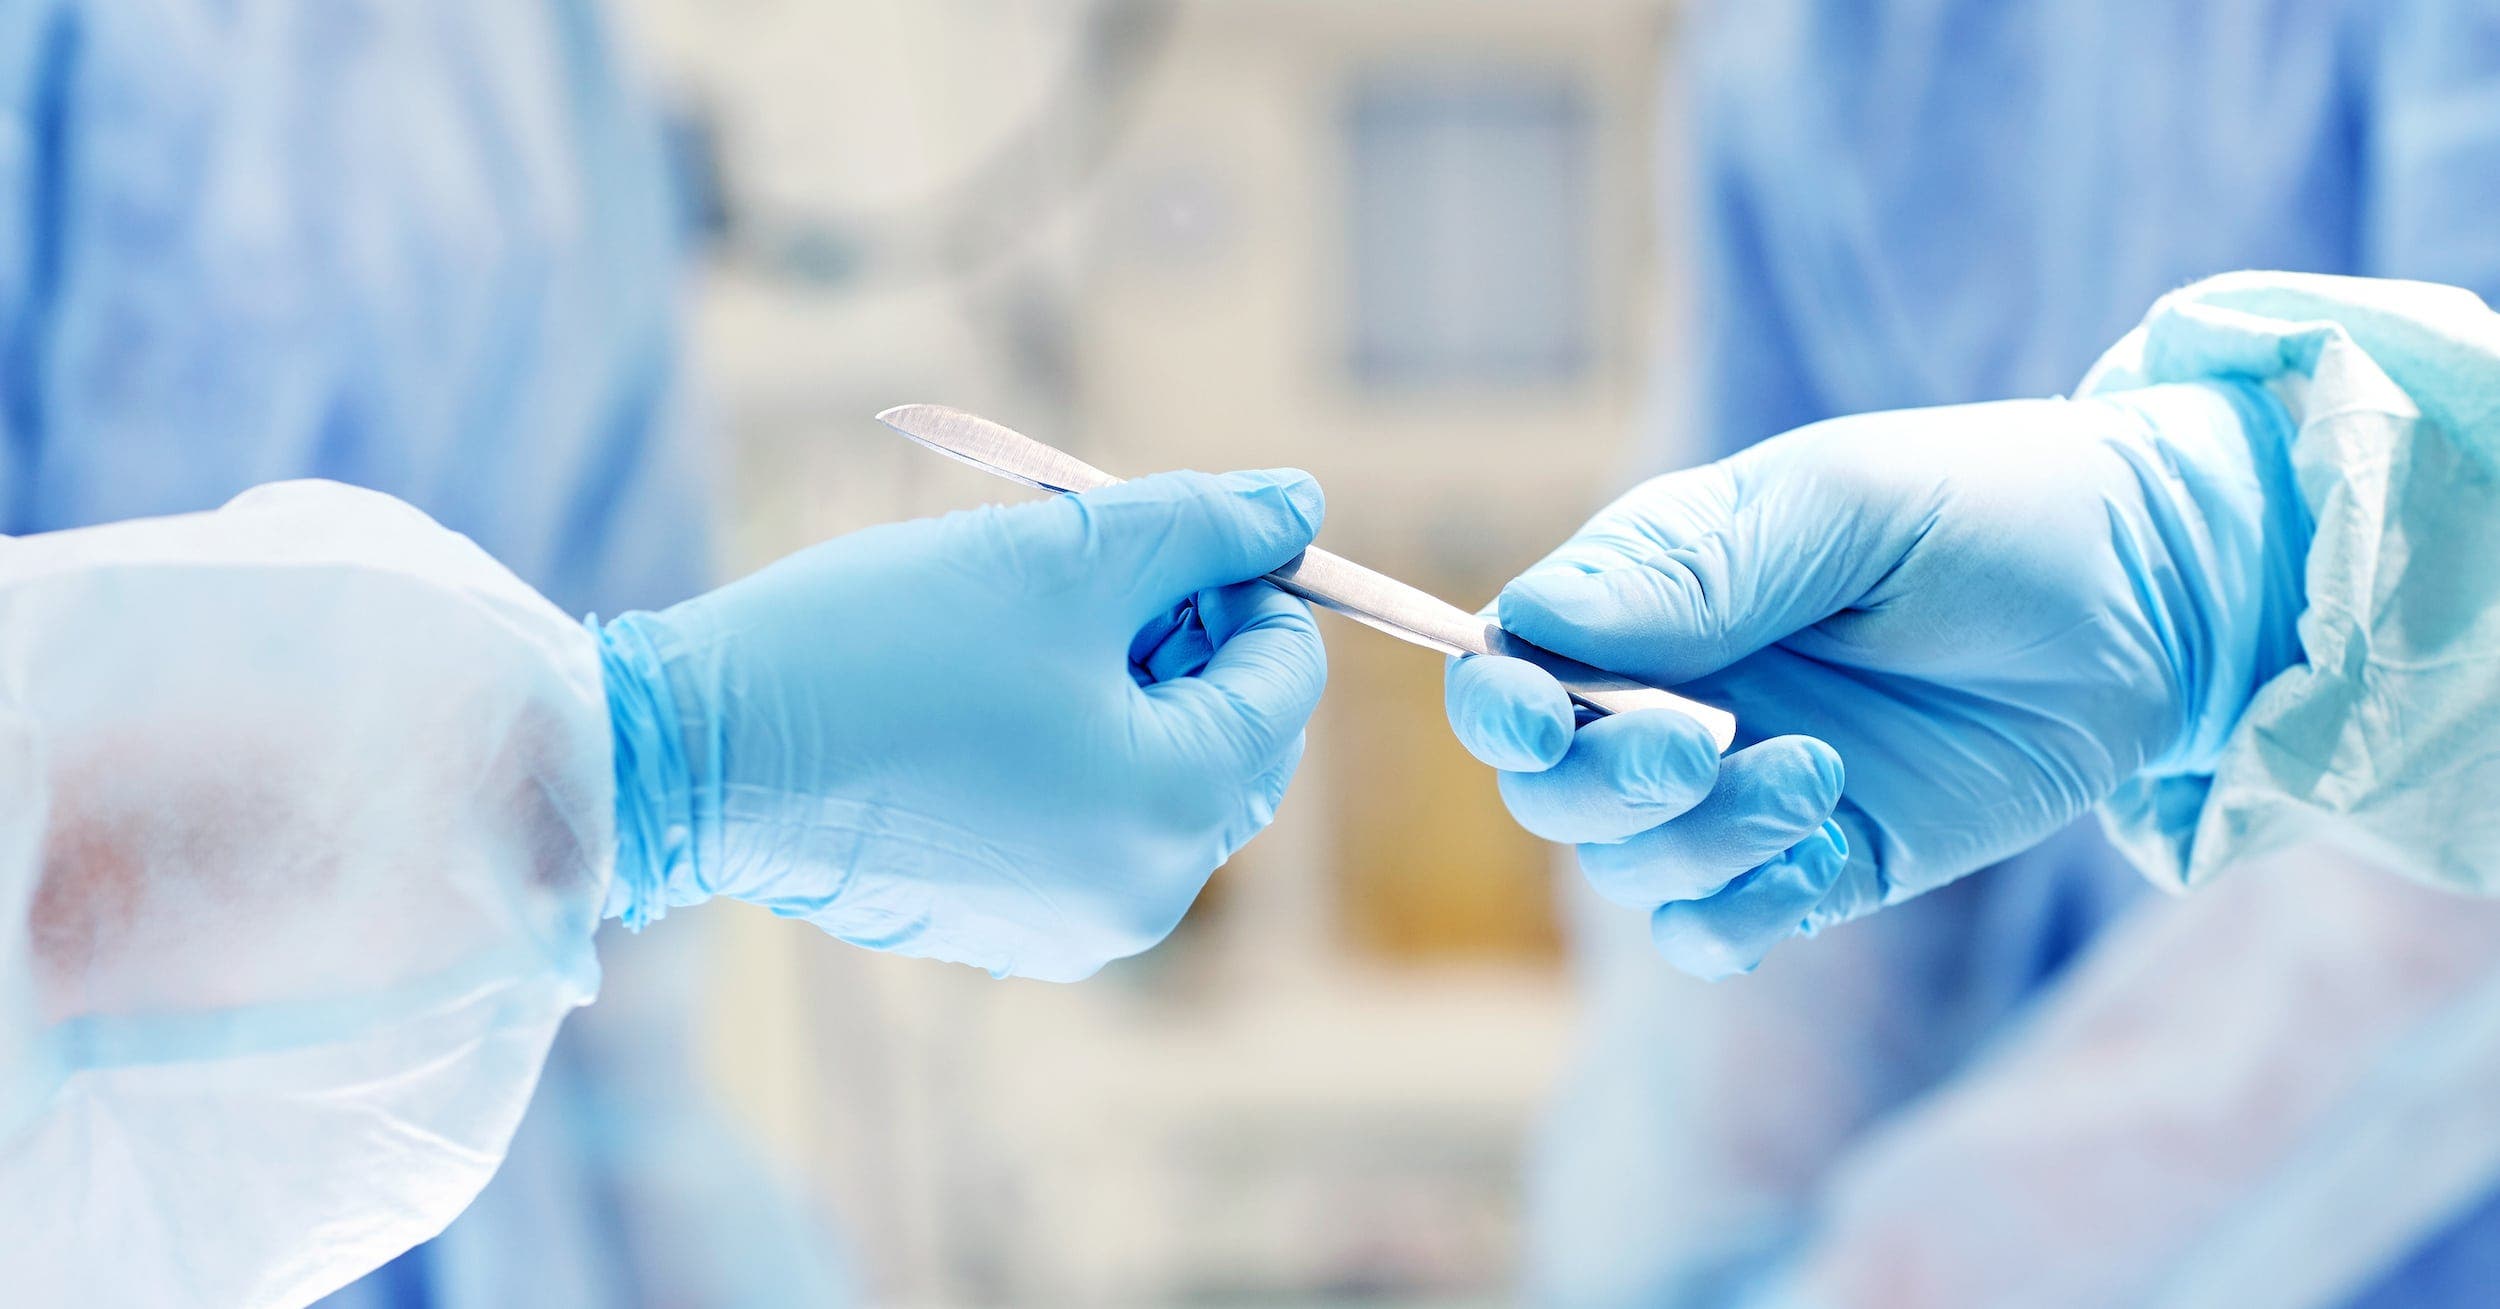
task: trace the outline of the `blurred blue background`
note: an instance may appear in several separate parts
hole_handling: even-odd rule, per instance
[[[1441,723],[1438,660],[1337,624],[1331,689],[1291,800],[1168,945],[1077,988],[1021,983],[861,952],[736,906],[675,917],[647,940],[606,940],[607,994],[569,1028],[505,1174],[448,1237],[351,1292],[341,1304],[1262,1304],[1771,1304],[2472,1304],[2493,1284],[2500,1100],[2441,1061],[2498,1039],[2500,907],[2447,900],[2305,851],[2183,902],[2153,899],[2082,830],[1999,872],[1783,953],[1755,979],[1709,988],[1666,973],[1631,915],[1599,912],[1549,850],[1519,833]],[[2211,6],[1620,0],[549,0],[568,39],[614,21],[613,58],[661,104],[694,260],[684,289],[691,425],[653,419],[711,479],[714,563],[689,522],[617,510],[606,561],[689,586],[865,524],[997,499],[1000,485],[902,442],[869,416],[910,400],[981,410],[1118,472],[1301,464],[1330,490],[1329,546],[1466,603],[1480,602],[1626,482],[1836,411],[2061,391],[2163,289],[2245,263],[2500,282],[2491,224],[2494,18],[2470,5],[2221,0]],[[643,478],[680,502],[703,477],[651,461]]]

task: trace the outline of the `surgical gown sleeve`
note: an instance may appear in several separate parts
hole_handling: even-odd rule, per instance
[[[2500,568],[2500,375],[2500,320],[2471,292],[2426,283],[2248,272],[2208,280],[2171,294],[2092,371],[2086,392],[2222,377],[2252,378],[2270,388],[2292,418],[2288,454],[2314,534],[2306,559],[2306,608],[2297,622],[2302,659],[2257,689],[2212,774],[2141,779],[2122,789],[2103,811],[2114,838],[2156,881],[2189,886],[2236,861],[2305,839],[2333,840],[2397,871],[2450,888],[2500,893]]]
[[[0,540],[0,1134],[0,1259],[12,1304],[283,1305],[313,1300],[442,1228],[473,1197],[500,1160],[562,1017],[597,988],[591,938],[613,854],[611,747],[594,638],[464,539],[389,497],[327,483],[284,483],[247,493],[216,512]]]

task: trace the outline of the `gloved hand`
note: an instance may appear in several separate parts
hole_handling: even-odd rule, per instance
[[[718,591],[657,614],[630,614],[600,630],[618,751],[620,852],[611,909],[634,923],[717,894],[749,900],[866,947],[973,964],[998,974],[1075,981],[1166,936],[1219,865],[1269,822],[1303,750],[1303,729],[1324,683],[1324,650],[1303,604],[1254,579],[1302,551],[1322,520],[1323,496],[1307,474],[1287,472],[1161,475],[1090,493],[874,528],[818,545]]]
[[[2290,482],[2287,421],[2275,401],[2250,386],[2183,384],[2078,401],[2029,401],[1867,415],[1810,425],[1718,463],[1656,479],[1630,492],[1500,594],[1499,621],[1530,642],[1733,709],[1743,747],[1717,762],[1697,724],[1662,711],[1599,720],[1573,733],[1569,702],[1545,674],[1517,660],[1462,659],[1449,672],[1448,713],[1461,740],[1497,769],[1512,813],[1538,835],[1575,844],[1595,890],[1651,913],[1654,942],[1675,965],[1706,977],[1749,970],[1774,943],[1918,894],[2024,849],[2078,817],[2133,775],[2207,772],[2254,689],[2293,660],[2308,524]]]

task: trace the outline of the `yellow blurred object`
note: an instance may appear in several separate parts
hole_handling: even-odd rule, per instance
[[[1430,653],[1359,637],[1331,641],[1331,682],[1325,707],[1331,750],[1316,781],[1363,800],[1336,810],[1342,913],[1350,945],[1392,961],[1549,961],[1560,954],[1546,846],[1513,824],[1501,806],[1494,775],[1465,753],[1443,722],[1441,666]]]

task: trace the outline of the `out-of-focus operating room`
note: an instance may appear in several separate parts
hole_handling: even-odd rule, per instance
[[[2500,1226],[2481,1209],[2500,1173],[2500,1124],[2468,1103],[2500,980],[2500,913],[2293,852],[2269,876],[2312,893],[2269,900],[2249,876],[2181,904],[2153,895],[2086,830],[2025,857],[2027,877],[1958,887],[1715,987],[1677,976],[1584,893],[1566,857],[1507,821],[1491,780],[1442,730],[1437,660],[1328,619],[1331,677],[1303,776],[1272,830],[1225,868],[1171,943],[1076,989],[1019,983],[847,949],[742,911],[705,924],[707,1003],[691,1027],[708,1089],[840,1260],[832,1284],[892,1304],[1552,1303],[1557,1304],[2464,1303],[2500,1262]],[[890,404],[931,399],[994,416],[1116,473],[1293,464],[1328,488],[1327,546],[1465,604],[1481,603],[1622,486],[1830,412],[2066,390],[2155,294],[2208,270],[2354,262],[2335,227],[2152,255],[2103,246],[1996,298],[2055,322],[2027,341],[1946,314],[1886,323],[1878,291],[1784,281],[1781,204],[1845,148],[1781,121],[1783,88],[1853,60],[1844,35],[1778,32],[1812,6],[1769,5],[1750,22],[1663,0],[883,0],[633,0],[624,29],[669,106],[705,238],[690,335],[717,461],[726,576],[836,532],[1021,494],[901,442],[871,418]],[[1890,224],[1972,210],[1975,239],[2084,202],[2032,177],[1896,177],[1871,127],[1864,161],[1823,181],[1879,209],[1845,251],[1881,265]],[[2087,28],[2053,5],[2003,36],[1968,8],[1868,22],[1875,71],[1975,45],[2013,69]],[[2331,62],[2333,6],[2240,6],[2171,44],[2177,65],[2274,31],[2293,57]],[[1899,117],[1934,154],[2005,93],[1978,83]],[[1770,286],[1808,321],[1773,344],[1702,316]],[[1753,351],[1898,384],[1805,386]],[[2037,130],[2131,125],[2053,96]],[[2037,255],[2011,243],[1970,252],[1964,279]],[[2455,267],[2434,274],[2471,285],[2500,259],[2460,242]],[[1762,388],[1733,406],[1710,393],[1713,367]],[[2313,205],[2252,165],[2264,205]],[[2197,192],[2139,178],[2151,204],[2190,206]],[[1945,232],[1879,275],[1915,280]],[[2158,91],[2132,127],[2195,110]],[[1870,71],[1863,95],[1917,97]]]
[[[1264,465],[1308,467],[1330,491],[1330,547],[1471,606],[1577,522],[1612,474],[1650,392],[1661,300],[1649,159],[1667,7],[1650,3],[636,3],[631,23],[713,185],[693,342],[725,464],[725,568],[734,573],[816,539],[883,520],[1026,494],[918,450],[873,421],[889,404],[930,399],[992,415],[1117,473]],[[1172,944],[1077,989],[1013,983],[789,936],[761,912],[713,925],[720,1008],[702,1043],[716,1089],[828,1222],[878,1298],[898,1303],[1146,1303],[1509,1296],[1525,1135],[1571,1033],[1549,849],[1509,824],[1486,776],[1441,727],[1439,659],[1330,620],[1331,686],[1304,777],[1273,828],[1225,870]]]
[[[2462,1308],[2500,1288],[2500,506],[2500,9],[2482,0],[1109,0],[52,0],[1,20],[0,355],[0,1258],[34,1303],[469,1306],[1563,1306],[1567,1309]]]

